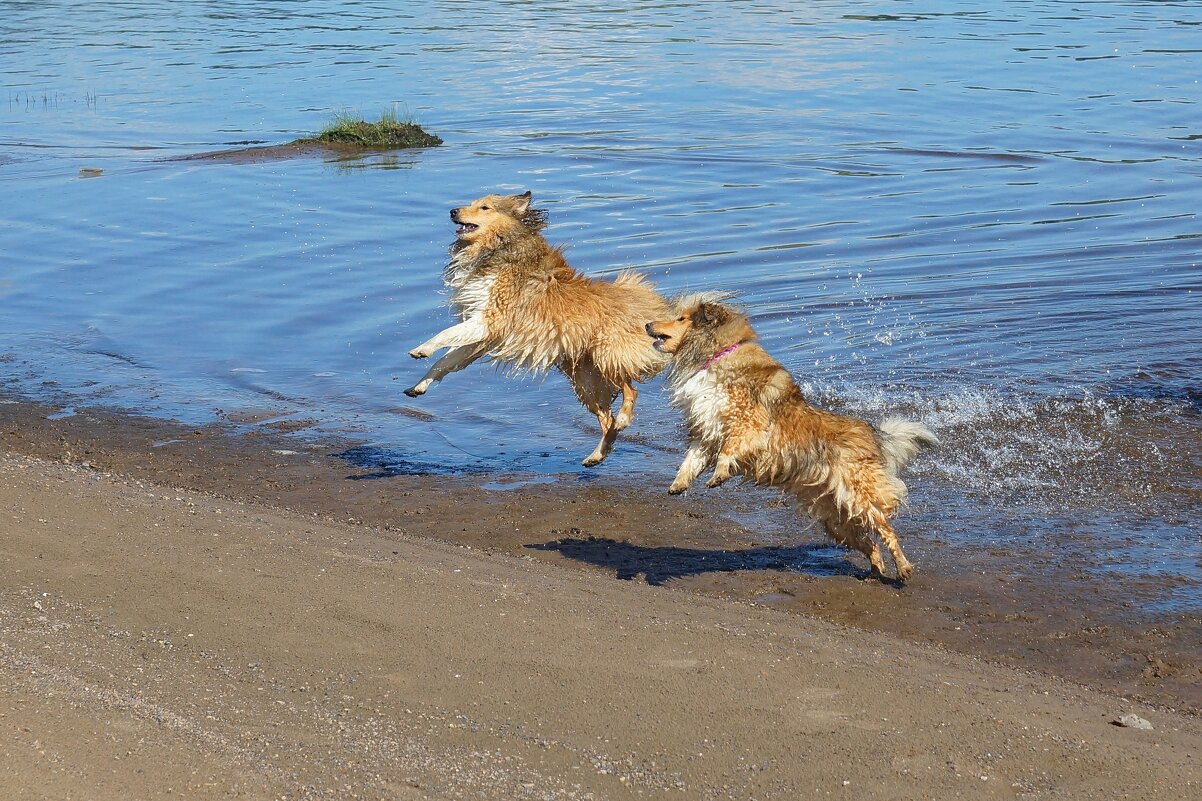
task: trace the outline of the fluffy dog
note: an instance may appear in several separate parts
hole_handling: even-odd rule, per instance
[[[889,522],[905,499],[907,489],[897,474],[921,449],[939,444],[928,428],[893,416],[876,428],[863,421],[834,414],[808,405],[792,376],[756,342],[756,336],[745,315],[726,305],[699,295],[680,299],[675,319],[647,323],[646,329],[658,349],[672,355],[669,380],[673,404],[683,409],[690,431],[688,451],[668,492],[683,493],[702,471],[713,465],[715,470],[706,487],[717,487],[737,474],[763,486],[777,487],[796,496],[799,506],[821,522],[830,537],[865,554],[876,577],[884,577],[885,565],[872,533],[881,539],[892,555],[899,581],[906,581],[913,571]]]
[[[435,382],[485,356],[518,369],[540,371],[556,367],[566,375],[581,403],[599,419],[601,439],[582,464],[592,467],[607,458],[618,433],[633,420],[637,391],[634,384],[660,373],[668,359],[653,348],[644,331],[645,321],[667,315],[667,304],[641,275],[624,271],[611,282],[581,276],[570,267],[559,249],[551,247],[540,233],[546,224],[546,212],[531,207],[531,192],[518,195],[488,195],[449,212],[457,233],[443,277],[452,292],[451,303],[462,321],[442,331],[409,352],[420,360],[443,348],[450,348],[406,394],[417,398]],[[620,392],[623,401],[616,416],[611,405]]]

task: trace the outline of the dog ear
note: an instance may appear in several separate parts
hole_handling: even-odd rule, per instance
[[[693,316],[694,323],[703,326],[710,326],[721,321],[720,307],[710,303],[702,303],[696,309]]]
[[[734,318],[738,317],[738,313],[722,303],[713,301],[708,301],[701,304],[700,310],[702,313],[702,323],[709,326],[716,327],[724,325],[730,322]]]
[[[532,194],[529,189],[524,194],[514,196],[515,203],[514,208],[515,215],[519,217],[525,213],[530,206],[532,199]]]

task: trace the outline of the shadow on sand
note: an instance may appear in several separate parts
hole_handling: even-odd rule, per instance
[[[814,544],[798,546],[758,546],[740,550],[715,550],[670,546],[644,546],[607,538],[583,537],[568,537],[547,542],[525,545],[530,549],[559,552],[568,558],[615,572],[617,579],[631,580],[642,574],[648,584],[659,586],[671,580],[713,572],[758,571],[785,571],[814,576],[851,576],[863,579],[870,577],[870,572],[849,560],[846,551],[836,545]]]

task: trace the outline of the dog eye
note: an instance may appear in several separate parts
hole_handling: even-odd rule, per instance
[[[481,211],[487,211],[491,208],[487,205],[482,205],[480,208]]]

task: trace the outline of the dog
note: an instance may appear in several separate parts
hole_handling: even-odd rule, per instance
[[[799,507],[821,522],[829,537],[866,555],[874,577],[884,579],[885,567],[874,533],[891,552],[899,582],[907,581],[914,570],[889,522],[905,500],[907,490],[897,473],[923,449],[939,445],[936,436],[921,424],[890,416],[875,428],[863,421],[809,406],[793,377],[756,342],[757,337],[745,314],[711,296],[699,295],[678,299],[675,318],[647,323],[646,328],[656,348],[672,356],[668,382],[674,404],[683,410],[689,429],[689,448],[668,493],[681,494],[706,468],[715,468],[705,487],[718,487],[737,474],[759,485],[778,488],[796,497]]]
[[[566,375],[582,405],[597,417],[601,430],[600,442],[581,464],[591,468],[608,457],[618,433],[633,421],[637,391],[634,384],[656,376],[667,364],[667,357],[653,348],[644,331],[645,321],[667,315],[667,303],[642,275],[624,271],[612,281],[592,279],[575,272],[558,249],[548,244],[541,233],[547,222],[546,211],[533,208],[530,191],[518,195],[487,195],[449,213],[458,228],[442,278],[451,291],[451,303],[461,320],[410,351],[415,359],[427,358],[442,348],[449,348],[416,385],[404,391],[411,397],[421,396],[434,383],[485,356],[519,370],[544,371],[556,367]],[[612,405],[619,392],[623,398],[617,415],[613,414]]]

